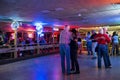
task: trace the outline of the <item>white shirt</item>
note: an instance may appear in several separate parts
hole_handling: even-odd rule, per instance
[[[117,38],[120,38],[116,35],[112,37],[113,41],[113,43],[119,43],[119,39]]]

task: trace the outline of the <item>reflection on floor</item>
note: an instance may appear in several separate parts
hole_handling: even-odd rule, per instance
[[[92,56],[85,55],[81,55],[78,57],[80,68],[81,73],[79,74],[66,75],[62,75],[61,72],[60,60],[60,56],[57,54],[58,55],[53,55],[41,57],[32,59],[26,60],[21,61],[8,64],[2,65],[0,65],[0,80],[119,80],[120,78],[120,57],[118,56],[111,57],[112,67],[111,69],[106,69],[104,68],[104,64],[102,61],[103,65],[102,69],[98,69],[96,64],[97,62],[96,60],[92,60],[91,57]]]

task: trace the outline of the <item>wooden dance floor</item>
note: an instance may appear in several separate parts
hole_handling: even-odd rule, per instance
[[[0,65],[0,80],[120,80],[120,56],[112,56],[110,57],[112,65],[112,68],[110,69],[105,69],[104,66],[104,62],[102,65],[102,69],[98,69],[97,66],[97,59],[91,59],[91,56],[85,55],[79,55],[78,58],[80,69],[80,74],[63,75],[61,72],[60,59],[60,58],[59,54],[54,54],[56,55],[51,55],[40,57],[30,59],[16,62],[2,65]]]

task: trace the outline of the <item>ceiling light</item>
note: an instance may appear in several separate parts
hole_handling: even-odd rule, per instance
[[[55,8],[56,11],[63,11],[65,9],[63,8]]]
[[[82,16],[79,12],[78,16]]]
[[[51,11],[47,10],[44,10],[40,12],[44,13],[49,13]]]

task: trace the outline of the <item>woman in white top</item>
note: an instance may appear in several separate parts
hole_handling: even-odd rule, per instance
[[[112,54],[120,55],[119,54],[119,38],[117,33],[115,32],[113,32],[112,39]]]

